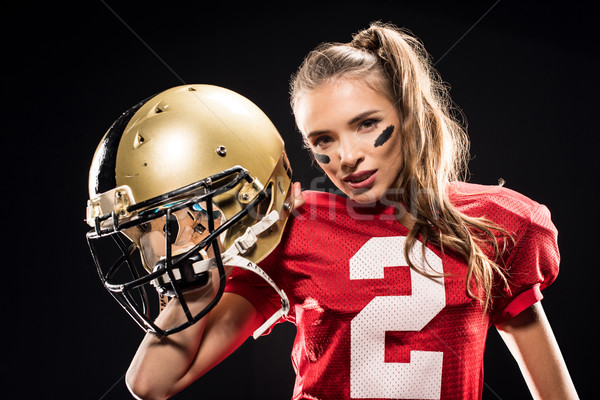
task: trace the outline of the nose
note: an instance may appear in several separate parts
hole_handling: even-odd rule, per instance
[[[364,158],[364,154],[360,138],[353,135],[347,135],[347,137],[342,140],[340,144],[339,151],[340,161],[343,166],[354,167],[358,165]]]

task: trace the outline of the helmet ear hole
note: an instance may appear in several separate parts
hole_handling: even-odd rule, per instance
[[[255,212],[255,218],[258,219],[262,218],[270,212],[273,208],[273,195],[272,197],[273,189],[273,182],[269,182],[269,183],[265,189],[267,196],[255,206],[254,214]]]

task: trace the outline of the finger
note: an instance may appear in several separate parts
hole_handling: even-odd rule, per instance
[[[292,185],[293,207],[295,209],[301,207],[305,202],[305,200],[302,194],[302,190],[300,182],[294,182]]]

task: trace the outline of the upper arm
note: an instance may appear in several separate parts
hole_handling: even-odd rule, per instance
[[[539,301],[514,317],[496,326],[500,335],[518,363],[529,388],[534,398],[539,399],[578,399],[577,394],[570,377],[558,345],[544,311]]]
[[[240,346],[262,323],[264,318],[248,300],[241,296],[233,293],[224,293],[222,299],[208,315],[206,324],[198,350],[187,372],[176,385],[182,390],[228,356]]]

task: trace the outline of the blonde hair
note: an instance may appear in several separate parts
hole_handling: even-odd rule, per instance
[[[453,105],[446,86],[432,66],[430,59],[421,42],[407,31],[388,24],[376,22],[356,34],[350,43],[323,43],[309,53],[298,70],[293,76],[290,84],[291,104],[294,110],[301,95],[335,79],[361,79],[387,96],[395,106],[401,122],[400,156],[403,161],[401,172],[395,184],[394,200],[410,206],[409,211],[416,220],[408,236],[404,251],[410,267],[427,276],[441,276],[428,273],[415,267],[409,257],[409,251],[421,235],[424,253],[428,241],[438,245],[442,250],[446,247],[458,252],[468,262],[466,291],[470,297],[480,300],[487,310],[490,304],[493,285],[496,277],[506,284],[506,278],[497,261],[501,252],[496,234],[507,234],[501,228],[486,219],[468,216],[458,211],[448,199],[447,183],[466,177],[469,152],[469,139],[461,122],[462,114]],[[494,257],[490,259],[482,249],[492,245]]]

